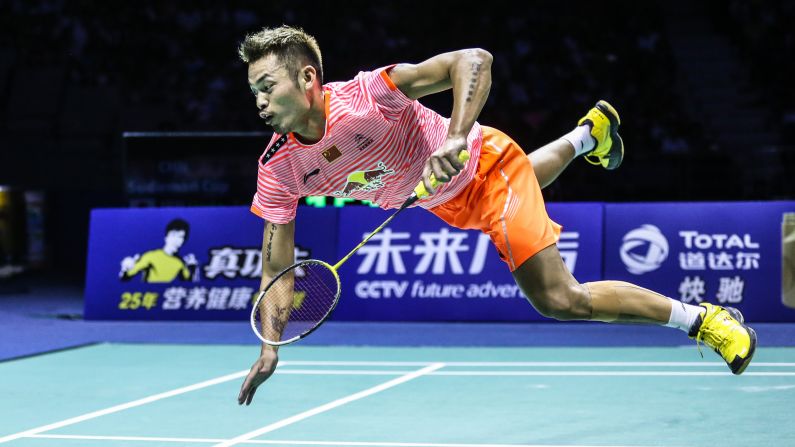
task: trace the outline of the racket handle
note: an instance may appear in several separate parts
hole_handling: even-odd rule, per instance
[[[420,181],[414,190],[414,195],[415,193],[417,199],[422,199],[427,197],[430,195],[425,187],[424,183]],[[458,158],[462,163],[464,163],[469,160],[470,156],[469,152],[466,150],[464,150],[459,153]],[[437,188],[440,184],[436,179],[433,173],[430,176],[430,181],[433,188]]]

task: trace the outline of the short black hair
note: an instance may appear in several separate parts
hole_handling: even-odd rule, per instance
[[[289,71],[292,76],[296,76],[303,65],[310,65],[314,67],[321,85],[323,81],[323,74],[322,57],[319,47],[315,38],[305,32],[300,28],[283,25],[276,28],[264,28],[256,33],[248,34],[238,48],[238,53],[242,61],[248,64],[252,63],[270,54],[275,54],[285,62]]]
[[[165,232],[166,236],[170,231],[185,231],[185,239],[187,240],[189,233],[189,224],[184,220],[180,218],[171,220],[167,226]]]

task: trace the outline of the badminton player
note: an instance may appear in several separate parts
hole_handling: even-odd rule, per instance
[[[321,52],[315,39],[300,29],[284,26],[247,35],[239,48],[239,56],[248,66],[248,80],[260,117],[276,132],[259,161],[258,183],[251,210],[265,221],[263,244],[263,286],[280,271],[294,262],[294,227],[297,203],[302,196],[321,195],[369,200],[386,209],[399,207],[421,179],[433,195],[416,203],[458,229],[478,229],[488,234],[519,287],[538,312],[556,320],[592,320],[613,323],[648,323],[678,328],[716,351],[736,375],[743,372],[754,354],[757,337],[736,309],[704,303],[695,307],[623,281],[578,282],[564,265],[556,245],[562,228],[547,216],[540,189],[553,182],[572,160],[580,156],[608,170],[620,166],[624,150],[618,131],[620,119],[615,109],[604,100],[596,103],[569,133],[528,155],[507,134],[476,122],[490,90],[492,55],[480,48],[443,53],[417,64],[397,64],[362,72],[350,81],[324,83]],[[256,390],[273,372],[278,361],[277,349],[265,344],[241,387],[238,402],[250,404]],[[453,107],[449,120],[420,104],[418,98],[452,89]],[[278,313],[262,319],[268,331],[278,331],[285,325]],[[472,159],[462,164],[457,155],[467,149]],[[435,189],[430,182],[431,173],[442,183]]]

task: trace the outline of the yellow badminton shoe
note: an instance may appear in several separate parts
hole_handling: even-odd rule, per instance
[[[578,126],[585,125],[591,125],[590,134],[596,140],[595,148],[584,156],[586,161],[594,165],[600,165],[606,169],[611,170],[618,168],[622,162],[624,154],[623,142],[618,133],[618,129],[620,125],[620,118],[618,112],[607,102],[603,100],[599,100],[595,106],[582,118],[578,121]]]
[[[723,358],[734,374],[738,375],[742,373],[751,361],[756,348],[757,338],[754,330],[744,324],[744,318],[738,310],[730,307],[723,307],[705,303],[699,304],[706,309],[705,313],[699,316],[688,335],[696,340],[697,344],[702,342],[711,348]]]

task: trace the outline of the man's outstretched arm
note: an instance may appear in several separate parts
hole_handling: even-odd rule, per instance
[[[263,236],[262,255],[262,278],[260,291],[280,272],[294,263],[294,248],[295,220],[285,224],[277,224],[266,222]],[[278,347],[271,346],[263,343],[259,357],[252,366],[250,371],[241,387],[238,399],[239,404],[250,404],[258,387],[272,375],[278,363]],[[265,305],[260,307],[262,330],[270,339],[279,339],[289,314],[288,312],[274,313]],[[285,299],[285,306],[289,306],[292,302],[291,292]]]
[[[454,102],[446,141],[431,157],[427,163],[423,175],[423,181],[427,190],[434,193],[429,180],[431,172],[441,182],[447,182],[463,168],[463,164],[458,158],[458,154],[467,148],[467,137],[483,107],[490,91],[492,54],[482,49],[466,49],[438,55],[418,64],[398,64],[390,71],[389,75],[396,87],[410,98],[415,99],[452,88]]]

